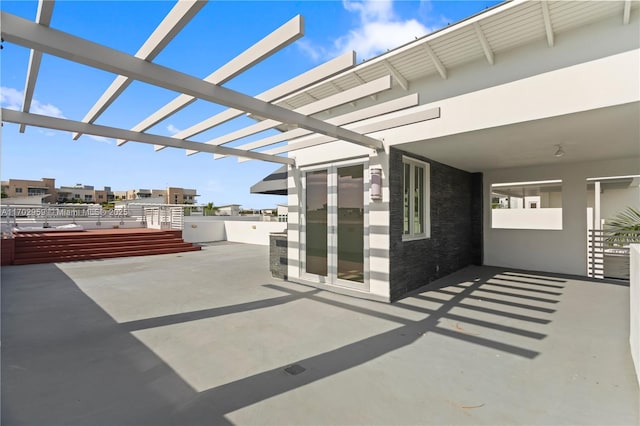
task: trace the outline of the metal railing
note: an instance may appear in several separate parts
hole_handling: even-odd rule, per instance
[[[629,272],[630,244],[636,243],[640,243],[640,231],[621,231],[599,230],[589,230],[587,238],[588,250],[587,275],[590,277],[602,279],[609,278],[629,280]]]
[[[0,216],[2,223],[3,234],[10,234],[13,228],[40,225],[44,228],[53,227],[57,224],[79,224],[94,228],[99,228],[103,225],[103,221],[118,226],[123,226],[127,224],[140,227],[147,227],[149,223],[159,229],[183,229],[184,219],[183,206],[135,203],[124,206],[117,206],[113,208],[104,208],[97,204],[72,204],[2,205],[0,209]]]
[[[143,221],[146,225],[147,228],[156,229],[163,229],[182,230],[184,227],[184,208],[180,206],[162,205],[152,206],[147,205],[142,207],[143,211],[142,215]]]

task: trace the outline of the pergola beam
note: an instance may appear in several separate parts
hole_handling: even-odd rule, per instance
[[[554,36],[552,23],[549,8],[547,0],[541,1],[541,5],[544,22],[547,40],[549,47],[554,47]]]
[[[432,49],[427,43],[423,43],[422,46],[430,58],[437,70],[440,75],[443,79],[447,79],[447,71],[443,64]]]
[[[23,95],[22,112],[29,112],[33,97],[41,63],[42,53],[32,49],[30,53],[27,75],[25,85],[25,89]],[[54,4],[54,0],[39,0],[36,18],[37,23],[44,26],[49,26],[51,21]],[[26,126],[22,124],[19,127],[19,132],[24,133]]]
[[[485,35],[480,26],[478,22],[473,22],[473,26],[480,43],[485,54],[487,60],[492,66],[494,63],[494,54],[487,40]]]
[[[156,64],[150,63],[99,44],[82,39],[63,32],[41,26],[5,12],[1,12],[2,28],[1,35],[6,41],[42,51],[46,53],[116,74],[125,76],[166,89],[230,107],[299,127],[373,149],[382,149],[383,145],[381,141],[277,106],[224,87],[219,86]]]
[[[205,5],[208,0],[199,0],[195,1],[185,0],[179,0],[137,52],[134,57],[148,61],[152,61]],[[111,84],[92,107],[82,120],[83,122],[92,123],[103,113],[132,82],[132,79],[121,75],[116,77]],[[83,134],[75,132],[72,136],[73,140],[76,140]]]
[[[298,15],[274,31],[209,75],[203,80],[219,85],[223,84],[301,37],[304,32],[304,22],[302,16]],[[196,98],[182,93],[164,106],[133,127],[132,131],[145,131],[151,127],[194,102]],[[127,141],[117,141],[118,146],[123,145]]]
[[[124,138],[128,140],[149,144],[156,144],[160,143],[166,146],[184,149],[196,149],[213,153],[238,156],[283,164],[296,164],[293,158],[281,157],[255,152],[249,152],[221,146],[205,145],[201,143],[146,133],[122,129],[59,118],[28,113],[2,108],[0,111],[3,122],[26,124],[31,126],[71,132],[77,132],[110,138]]]
[[[285,82],[270,89],[256,96],[256,98],[267,102],[271,102],[310,85],[321,79],[327,78],[355,65],[355,52],[351,51],[318,66]],[[196,135],[216,126],[243,115],[244,111],[232,108],[223,111],[174,135],[175,138],[186,139]]]

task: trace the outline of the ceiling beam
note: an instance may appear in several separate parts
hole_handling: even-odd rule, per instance
[[[360,77],[355,70],[350,74],[350,75],[355,79],[356,83],[361,85],[366,83],[365,80]],[[372,95],[371,98],[373,101],[377,100],[377,95]]]
[[[41,63],[42,53],[32,49],[30,52],[27,75],[25,85],[25,89],[23,95],[22,112],[29,112],[32,101],[36,83]],[[49,26],[52,16],[54,4],[54,0],[39,0],[36,18],[37,23],[44,26]],[[19,125],[19,133],[24,133],[26,126],[24,125]]]
[[[374,149],[382,149],[383,145],[381,141],[268,103],[233,90],[210,83],[166,67],[147,62],[135,57],[54,29],[44,27],[6,12],[0,12],[0,18],[2,23],[1,34],[6,41],[37,50],[112,73],[126,76],[153,85],[204,100],[297,126],[318,133],[332,136],[348,142]]]
[[[409,83],[405,77],[394,67],[391,64],[388,60],[384,60],[383,63],[384,65],[387,69],[393,76],[401,87],[406,91],[408,91],[409,87]]]
[[[328,119],[327,122],[337,125],[344,125],[386,114],[408,108],[417,106],[419,102],[419,96],[416,92],[409,95],[389,101],[377,104],[372,106],[348,113]],[[278,143],[287,140],[291,140],[312,134],[312,132],[302,129],[294,129],[259,140],[246,145],[235,147],[237,149],[254,149]],[[239,162],[249,161],[239,156]]]
[[[427,43],[423,43],[422,46],[430,58],[437,70],[440,75],[443,79],[447,79],[447,71],[443,64],[432,49]]]
[[[327,78],[355,65],[355,52],[351,51],[324,63],[279,85],[272,88],[256,96],[256,98],[267,102],[271,102],[288,95],[293,92],[305,88],[319,80]],[[192,126],[172,136],[174,137],[184,139],[194,136],[218,125],[241,116],[246,112],[236,109],[227,109]]]
[[[478,22],[473,22],[473,26],[480,43],[485,54],[487,60],[492,66],[494,63],[494,54],[481,28]]]
[[[385,76],[371,82],[353,88],[306,105],[295,110],[297,112],[307,115],[311,115],[337,107],[358,99],[368,96],[372,93],[377,93],[391,89],[391,76]],[[255,124],[207,142],[209,144],[221,145],[256,133],[276,127],[282,123],[272,120],[265,120]],[[257,141],[243,145],[243,149],[253,149],[261,146]],[[188,152],[187,155],[193,154],[196,152]]]
[[[547,40],[549,47],[554,47],[554,35],[552,23],[548,3],[546,0],[545,1],[541,1],[540,5],[541,5],[544,22]]]
[[[298,15],[238,55],[221,67],[206,77],[205,81],[219,85],[223,84],[301,37],[304,33],[302,16]],[[145,131],[151,127],[194,102],[197,98],[181,94],[133,127],[132,131]],[[117,141],[118,146],[123,145],[127,141]],[[163,148],[158,146],[156,150]]]
[[[141,47],[135,55],[135,57],[148,61],[152,61],[205,5],[207,0],[190,1],[188,0],[180,0],[169,12]],[[111,84],[92,107],[82,120],[83,122],[92,123],[104,112],[134,80],[120,75],[116,77]],[[79,133],[74,133],[71,139],[76,140],[83,134]]]
[[[283,164],[296,164],[292,158],[274,156],[262,153],[243,151],[232,148],[210,145],[206,145],[201,147],[202,143],[162,136],[105,126],[59,118],[28,113],[2,108],[0,111],[2,122],[25,124],[36,127],[87,134],[117,139],[121,138],[147,144],[156,144],[160,143],[166,146],[184,149],[195,149],[202,150],[207,152],[238,156]]]
[[[631,4],[631,0],[626,0],[624,4],[623,17],[623,24],[625,25],[629,24],[630,20]]]

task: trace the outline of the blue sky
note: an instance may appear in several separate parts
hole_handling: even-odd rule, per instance
[[[380,1],[210,1],[169,45],[158,56],[154,62],[197,77],[203,78],[296,15],[301,14],[305,19],[305,36],[224,85],[250,95],[258,94],[348,50],[356,50],[358,61],[367,59],[499,3],[495,1]],[[157,189],[173,186],[198,189],[199,202],[220,205],[236,203],[246,208],[267,208],[286,201],[285,197],[249,194],[249,187],[280,165],[255,161],[240,163],[234,158],[214,160],[211,154],[201,153],[187,157],[184,151],[170,148],[155,153],[151,145],[132,143],[117,147],[114,140],[84,135],[77,141],[72,141],[70,133],[28,127],[24,134],[19,134],[17,125],[7,123],[2,127],[1,178],[32,179],[51,176],[59,187],[80,183],[97,187],[111,186],[113,190],[141,188]],[[136,52],[175,4],[169,1],[62,1],[55,2],[51,27],[132,54]],[[50,56],[44,55],[31,109],[35,113],[80,120],[114,79],[114,75]],[[135,81],[95,123],[129,129],[175,97],[176,93]],[[21,109],[29,53],[27,49],[5,42],[1,55],[0,101],[5,108]],[[226,108],[202,101],[196,102],[147,131],[151,133],[170,136]],[[37,1],[4,1],[0,3],[1,10],[32,20],[36,18]],[[194,137],[194,141],[204,142],[253,122],[244,116]],[[227,145],[234,146],[267,135],[262,134]]]

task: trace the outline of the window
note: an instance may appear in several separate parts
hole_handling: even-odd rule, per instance
[[[540,181],[512,182],[508,183],[495,183],[491,185],[491,211],[492,229],[529,229],[562,230],[562,180],[542,180]]]
[[[429,207],[430,203],[429,196],[429,164],[406,157],[403,157],[403,164],[403,240],[425,238],[430,237],[430,226]]]
[[[15,192],[18,193],[22,193],[22,188],[17,188],[19,187],[15,188]]]

